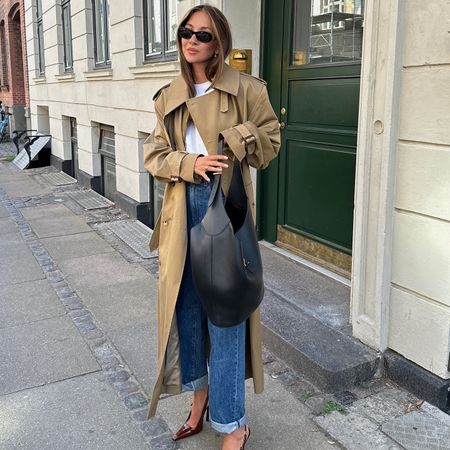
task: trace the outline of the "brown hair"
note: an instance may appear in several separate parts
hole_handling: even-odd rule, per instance
[[[197,12],[203,11],[210,17],[211,23],[211,27],[213,38],[217,43],[217,56],[213,56],[209,61],[205,70],[207,79],[213,82],[219,79],[223,72],[225,59],[228,55],[232,46],[232,40],[231,31],[227,20],[221,11],[216,7],[206,4],[201,4],[190,9],[180,23],[179,27],[185,26],[193,14]],[[181,38],[177,36],[177,42],[180,59],[181,73],[189,88],[190,94],[192,97],[195,92],[195,82],[191,64],[187,62],[182,51]]]

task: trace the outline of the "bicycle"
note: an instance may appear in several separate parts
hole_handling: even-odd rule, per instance
[[[3,142],[4,138],[9,135],[9,126],[11,113],[5,113],[4,119],[0,121],[0,143]]]
[[[12,140],[15,146],[17,151],[17,155],[20,153],[21,149],[20,147],[24,148],[25,144],[29,142],[32,132],[37,132],[37,130],[33,129],[29,129],[31,130],[13,130],[12,135]]]

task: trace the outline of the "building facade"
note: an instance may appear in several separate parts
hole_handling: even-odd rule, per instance
[[[355,0],[248,0],[221,0],[209,2],[222,9],[231,23],[235,48],[251,50],[252,74],[266,78],[274,108],[279,117],[282,136],[281,156],[258,176],[258,226],[260,237],[351,284],[351,323],[354,336],[381,353],[390,349],[440,381],[449,383],[450,313],[450,141],[445,124],[450,123],[450,59],[447,17],[450,6],[447,0],[394,0],[390,2]],[[52,135],[52,164],[75,176],[80,182],[110,198],[133,215],[152,227],[161,201],[162,189],[143,168],[142,144],[155,125],[152,95],[179,73],[175,43],[176,23],[196,2],[192,0],[129,0],[126,5],[108,0],[25,0],[32,126]]]
[[[29,103],[28,80],[25,29],[24,6],[23,0],[3,0],[0,4],[0,101],[2,101],[4,109],[11,114],[10,130],[27,128],[29,113]]]

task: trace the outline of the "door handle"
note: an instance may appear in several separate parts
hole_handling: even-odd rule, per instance
[[[286,125],[284,122],[280,122],[279,124],[279,128],[282,129],[284,129]]]

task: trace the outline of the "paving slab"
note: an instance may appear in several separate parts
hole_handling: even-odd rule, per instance
[[[403,448],[379,430],[378,424],[374,423],[369,419],[353,412],[345,414],[340,412],[335,411],[330,414],[325,416],[319,416],[314,419],[316,423],[329,433],[329,434],[348,450],[399,450]]]
[[[133,372],[137,379],[148,395],[150,394],[156,379],[157,371],[157,335],[156,318],[152,321],[139,323],[133,326],[108,331],[108,335],[115,346]]]
[[[0,235],[7,235],[5,234],[12,233],[17,233],[18,231],[17,224],[16,226],[15,222],[8,217],[3,217],[5,218],[0,218]],[[7,239],[7,237],[6,236],[2,236],[1,239]]]
[[[89,232],[86,232],[64,236],[58,236],[41,239],[41,242],[53,258],[57,261],[63,260],[71,258],[75,258],[109,252],[113,252],[114,250],[105,240],[101,238],[93,231]]]
[[[0,173],[0,181],[2,182],[2,186],[5,182],[24,182],[30,179],[28,175],[20,172],[15,172],[8,169],[5,170]],[[0,164],[0,167],[4,167],[4,164]]]
[[[139,450],[149,449],[139,429],[105,379],[103,375],[95,373],[0,397],[0,448],[11,450],[63,450],[74,449],[97,450]]]
[[[252,434],[246,446],[247,450],[291,450],[304,448],[317,450],[324,449],[331,450],[332,446],[328,443],[328,439],[312,420],[308,409],[291,395],[278,382],[265,375],[265,392],[260,395],[253,394],[253,387],[250,379],[246,384],[246,407]],[[160,401],[158,407],[158,412],[167,422],[173,433],[185,422],[190,409],[192,394],[186,393],[181,395],[167,397]],[[203,432],[196,436],[179,442],[177,448],[189,450],[210,449],[219,449],[222,441],[222,436],[206,424]]]
[[[404,415],[405,411],[405,406],[409,404],[409,402],[413,400],[412,395],[405,391],[391,388],[393,389],[387,389],[363,399],[355,401],[348,409],[358,414],[363,415],[379,425],[400,416]]]
[[[24,197],[33,196],[37,196],[44,195],[50,192],[50,189],[45,187],[45,188],[29,177],[25,178],[15,179],[10,179],[8,176],[8,180],[2,181],[2,187],[10,198]]]
[[[53,217],[65,216],[70,217],[77,217],[77,215],[75,214],[63,204],[48,204],[50,205],[37,206],[22,208],[21,212],[26,219],[29,220],[45,218],[50,216]]]
[[[93,314],[102,329],[108,331],[129,326],[133,326],[142,322],[148,322],[152,316],[150,303],[155,301],[151,299],[151,294],[150,281],[148,280],[138,280],[130,282],[115,283],[108,286],[99,287],[89,286],[80,287],[76,288],[76,292],[83,302]],[[156,312],[152,314],[156,317]],[[74,283],[70,283],[72,287]]]
[[[45,384],[99,370],[99,366],[76,328],[67,316],[60,316],[21,325],[10,327],[0,330],[0,394],[5,394],[36,386]]]
[[[43,279],[44,275],[39,265],[19,233],[10,233],[2,236],[0,240],[0,285],[4,285],[18,283],[35,280]]]
[[[408,413],[391,421],[386,422],[381,428],[383,432],[409,450],[450,450],[450,417],[429,404],[425,404],[423,408]]]
[[[69,281],[73,288],[83,288],[86,293],[89,288],[100,288],[122,283],[127,282],[132,282],[140,280],[149,280],[150,276],[148,272],[138,265],[127,262],[122,256],[114,252],[115,253],[104,253],[90,256],[68,259],[60,261],[59,265]]]
[[[49,285],[47,279],[39,280],[9,285],[0,286],[0,329],[57,316],[64,315],[65,311],[58,298],[53,288]]]
[[[10,218],[9,213],[5,207],[1,206],[0,207],[0,218]]]
[[[48,216],[48,217],[37,219],[33,219],[29,220],[30,225],[35,233],[40,238],[69,235],[84,232],[89,232],[93,230],[86,224],[84,220],[78,217],[73,217],[69,216],[65,217],[56,217]]]
[[[33,230],[39,238],[69,235],[84,232],[91,232],[92,230],[85,222],[82,218],[76,215],[63,205],[49,205],[24,208],[21,210],[23,215],[29,222]]]

